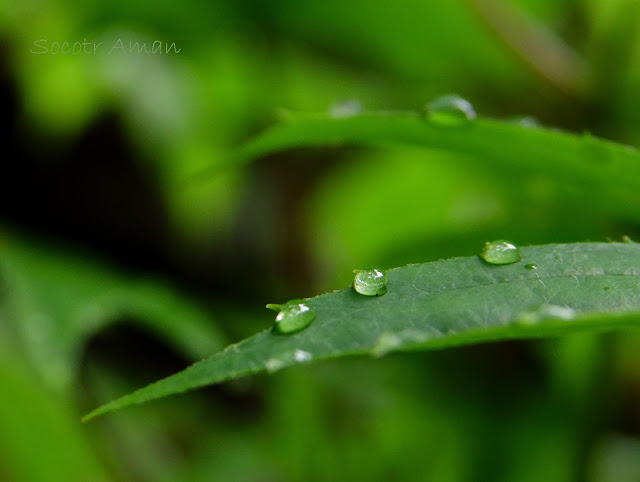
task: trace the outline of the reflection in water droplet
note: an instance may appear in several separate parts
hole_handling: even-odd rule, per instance
[[[500,265],[516,263],[521,260],[520,249],[509,241],[505,240],[498,240],[491,242],[487,242],[480,256],[487,263]]]
[[[429,122],[439,126],[459,126],[464,125],[476,118],[476,113],[471,103],[459,96],[455,95],[446,95],[436,99],[428,104],[426,108],[426,117]]]
[[[385,272],[377,269],[370,269],[368,270],[354,270],[355,274],[353,284],[355,291],[366,296],[381,296],[387,293],[387,280]]]
[[[535,270],[539,267],[535,264],[531,263],[532,264],[526,264],[525,267],[526,269],[531,270]]]
[[[346,118],[355,116],[362,113],[362,105],[357,99],[351,99],[347,100],[333,104],[329,109],[329,115],[334,118]]]
[[[302,300],[298,299],[289,301],[281,305],[275,304],[269,304],[265,306],[270,309],[279,311],[275,321],[274,330],[285,334],[289,334],[297,332],[307,327],[315,319],[316,315],[315,310]]]

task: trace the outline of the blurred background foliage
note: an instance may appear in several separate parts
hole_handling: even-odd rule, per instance
[[[475,254],[485,239],[508,238],[522,244],[599,240],[640,233],[640,215],[621,215],[601,194],[558,178],[490,171],[480,159],[421,149],[368,149],[346,146],[288,151],[210,177],[197,174],[221,162],[232,149],[292,111],[326,111],[337,103],[356,98],[367,110],[417,110],[436,95],[455,92],[469,99],[481,115],[507,119],[528,115],[547,125],[637,145],[640,141],[640,2],[629,0],[406,0],[391,2],[315,0],[138,2],[4,0],[0,1],[0,92],[3,116],[0,191],[0,481],[192,480],[277,481],[349,480],[528,481],[640,481],[640,336],[636,333],[492,344],[431,353],[395,354],[379,360],[346,359],[228,383],[129,410],[82,425],[78,418],[98,404],[176,371],[232,342],[269,326],[272,317],[263,305],[341,288],[350,282],[352,268],[395,265]],[[103,43],[97,54],[33,54],[35,40]],[[108,52],[117,41],[174,44],[179,53]],[[380,192],[374,203],[361,203],[373,191]]]

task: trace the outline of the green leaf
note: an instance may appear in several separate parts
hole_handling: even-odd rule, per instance
[[[181,352],[197,360],[224,346],[224,338],[205,311],[158,280],[133,278],[88,258],[40,246],[4,235],[0,239],[0,273],[8,295],[0,301],[34,365],[50,386],[60,390],[68,389],[72,385],[79,357],[86,339],[113,323],[125,319],[129,319],[161,337]]]
[[[239,164],[281,150],[304,147],[349,145],[388,146],[412,146],[445,151],[458,154],[473,160],[475,166],[485,172],[503,175],[541,173],[560,180],[572,186],[589,186],[590,192],[597,191],[605,193],[595,197],[594,202],[600,203],[604,201],[622,214],[637,219],[640,205],[636,194],[640,188],[640,152],[634,148],[586,135],[579,136],[553,129],[527,127],[514,123],[485,119],[477,119],[465,126],[449,127],[434,125],[416,112],[395,113],[368,113],[346,118],[334,118],[324,114],[291,114],[289,120],[276,125],[236,151],[229,162]]]
[[[318,317],[307,329],[288,337],[267,330],[245,340],[176,374],[102,406],[86,416],[85,420],[120,408],[234,378],[267,370],[273,371],[302,362],[359,354],[381,355],[393,350],[432,349],[504,339],[552,336],[592,330],[608,330],[626,327],[640,327],[640,243],[579,243],[575,244],[522,247],[522,261],[509,265],[489,265],[477,257],[461,258],[405,266],[387,271],[388,294],[378,297],[365,297],[349,288],[309,299],[307,303],[315,309]],[[527,269],[525,265],[533,263],[539,268]]]
[[[26,368],[23,359],[11,356],[3,350],[0,354],[0,427],[0,479],[5,480],[42,482],[71,481],[103,481],[110,480],[97,458],[95,449],[81,429],[69,404],[46,389],[38,379],[37,375]]]

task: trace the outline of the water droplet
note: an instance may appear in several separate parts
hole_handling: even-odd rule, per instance
[[[301,299],[289,301],[281,305],[277,304],[267,304],[266,307],[279,312],[275,320],[274,330],[284,334],[291,334],[302,330],[308,326],[315,319],[316,315],[315,310]]]
[[[286,366],[286,362],[284,360],[277,358],[273,357],[275,358],[269,358],[265,363],[265,367],[268,373],[274,373],[280,370]]]
[[[369,269],[367,270],[354,270],[355,274],[353,284],[355,291],[366,296],[381,296],[387,293],[387,280],[385,272],[377,269]]]
[[[505,240],[497,240],[492,242],[486,242],[483,250],[480,256],[485,262],[492,264],[497,264],[499,265],[516,263],[521,260],[520,249],[509,241]]]
[[[406,329],[395,333],[389,332],[385,332],[381,333],[372,349],[372,354],[377,357],[382,356],[392,351],[396,351],[402,347],[415,346],[422,344],[433,338],[438,338],[442,336],[442,332],[434,327],[426,327],[420,331],[413,329]]]
[[[468,101],[457,95],[446,95],[436,99],[428,104],[426,108],[426,118],[432,123],[441,126],[459,126],[464,125],[476,118],[476,113],[473,107]]]
[[[535,264],[531,263],[532,264],[526,264],[525,267],[526,269],[531,270],[537,270],[538,268],[539,267]]]
[[[334,118],[340,119],[341,118],[347,118],[355,116],[361,114],[363,109],[361,103],[355,99],[351,99],[347,100],[333,104],[329,109],[329,115]]]
[[[309,361],[313,358],[311,353],[308,352],[301,349],[297,349],[293,351],[288,351],[267,359],[264,364],[264,365],[268,373],[273,373],[297,363],[303,363]]]
[[[305,351],[300,349],[297,349],[294,353],[294,358],[296,362],[300,363],[308,361],[312,359],[312,357],[311,353]]]
[[[572,320],[576,315],[575,311],[571,308],[564,306],[549,304],[544,304],[534,310],[525,312],[518,315],[514,321],[516,324],[525,325],[530,325],[548,319]]]
[[[541,127],[541,125],[537,118],[533,116],[517,116],[510,119],[509,120],[511,123],[519,125],[523,127],[532,128]]]
[[[398,348],[402,343],[400,337],[395,334],[387,332],[383,332],[379,337],[377,341],[372,350],[374,356],[380,357]]]

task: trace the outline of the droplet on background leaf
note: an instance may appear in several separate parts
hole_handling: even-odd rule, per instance
[[[361,103],[356,99],[347,100],[333,104],[329,109],[329,115],[334,118],[338,119],[352,117],[361,114],[363,110]]]
[[[426,108],[426,117],[429,122],[439,126],[460,126],[468,123],[476,118],[476,113],[471,103],[457,95],[446,95],[436,99],[428,104]]]
[[[520,126],[530,128],[534,128],[541,127],[540,122],[535,117],[531,116],[520,116],[509,119],[509,121]]]

